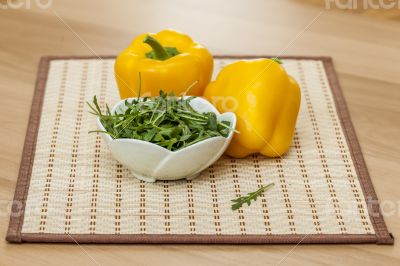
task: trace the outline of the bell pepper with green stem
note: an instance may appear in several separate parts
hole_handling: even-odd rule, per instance
[[[279,157],[287,151],[291,143],[299,110],[301,94],[299,86],[295,80],[287,74],[285,70],[277,60],[267,59],[260,59],[256,60],[244,60],[235,62],[223,68],[215,80],[208,85],[203,96],[214,104],[220,112],[232,111],[236,113],[237,117],[237,129],[240,134],[235,134],[227,151],[227,154],[233,157],[240,158],[255,153],[260,153],[269,157]]]
[[[121,98],[137,97],[139,92],[139,72],[140,74],[140,80],[141,96],[158,96],[160,89],[167,93],[173,92],[178,96],[185,93],[188,95],[201,95],[211,78],[213,67],[213,60],[212,56],[206,48],[195,42],[187,35],[178,32],[173,30],[164,30],[156,34],[147,33],[137,36],[129,46],[117,58],[115,64],[115,75]]]

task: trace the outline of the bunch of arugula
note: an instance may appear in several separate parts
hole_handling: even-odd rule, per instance
[[[91,113],[98,116],[106,131],[99,131],[97,130],[89,132],[100,132],[109,134],[114,139],[125,138],[129,138],[141,140],[153,143],[172,151],[176,151],[209,138],[219,136],[227,137],[232,129],[229,121],[218,121],[215,113],[212,112],[200,113],[193,109],[189,103],[194,97],[179,98],[171,94],[167,95],[162,91],[160,91],[160,97],[154,97],[136,98],[131,101],[125,100],[126,111],[119,113],[111,113],[107,104],[105,114],[101,110],[95,95],[93,99],[93,104],[87,103],[91,110]]]

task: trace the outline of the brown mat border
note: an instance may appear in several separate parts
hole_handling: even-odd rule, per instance
[[[285,235],[184,235],[132,234],[119,235],[101,234],[55,234],[33,233],[21,233],[24,216],[25,205],[28,192],[42,107],[44,94],[50,62],[54,60],[77,59],[105,59],[116,58],[114,56],[47,56],[41,58],[38,68],[38,72],[29,120],[14,198],[6,240],[13,243],[34,242],[65,243],[131,243],[154,244],[284,244],[359,244],[363,243],[394,244],[394,237],[389,233],[380,210],[378,200],[361,151],[350,117],[349,113],[334,67],[332,57],[292,56],[282,56],[281,59],[319,60],[323,62],[327,76],[334,98],[337,110],[355,166],[363,192],[367,202],[370,218],[376,234],[307,234]],[[263,55],[258,56],[252,55],[221,55],[214,58],[237,59],[271,57]]]

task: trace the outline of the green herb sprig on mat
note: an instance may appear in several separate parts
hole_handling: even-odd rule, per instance
[[[219,136],[227,137],[232,129],[229,121],[217,121],[216,114],[212,112],[200,113],[193,109],[189,103],[195,97],[179,98],[173,95],[167,95],[162,90],[159,97],[133,99],[131,102],[125,101],[126,110],[122,113],[116,113],[112,114],[108,106],[106,106],[106,112],[102,113],[95,96],[92,104],[87,103],[91,110],[91,113],[99,117],[102,124],[106,131],[99,131],[97,130],[89,132],[100,132],[109,134],[114,139],[125,138],[129,138],[141,140],[153,143],[172,151],[176,151],[184,148],[209,138]]]
[[[243,196],[233,200],[231,200],[233,203],[231,207],[232,207],[232,210],[237,210],[242,207],[242,206],[245,202],[249,206],[251,205],[251,201],[254,200],[255,202],[257,198],[265,191],[270,188],[274,186],[274,183],[272,183],[265,186],[262,186],[256,191],[249,193],[245,196]]]

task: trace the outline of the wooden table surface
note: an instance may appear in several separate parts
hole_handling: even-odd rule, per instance
[[[379,17],[380,11],[368,12],[345,12],[336,8],[327,10],[321,1],[308,0],[310,4],[298,0],[242,1],[214,1],[210,0],[194,1],[114,1],[86,0],[52,1],[49,9],[38,8],[37,1],[21,1],[24,5],[18,8],[4,8],[5,0],[0,0],[0,114],[0,239],[0,265],[69,265],[73,263],[84,265],[263,265],[273,264],[288,265],[298,264],[400,265],[400,248],[397,242],[392,246],[362,245],[284,245],[266,246],[196,245],[111,245],[9,244],[4,240],[8,224],[8,208],[13,196],[29,113],[39,58],[44,55],[115,55],[128,44],[135,35],[149,31],[155,32],[164,28],[174,28],[188,33],[200,42],[206,44],[214,54],[274,54],[297,55],[324,55],[333,57],[361,146],[379,198],[383,202],[387,225],[396,238],[400,239],[400,189],[400,35],[399,10],[390,10],[390,15]]]

